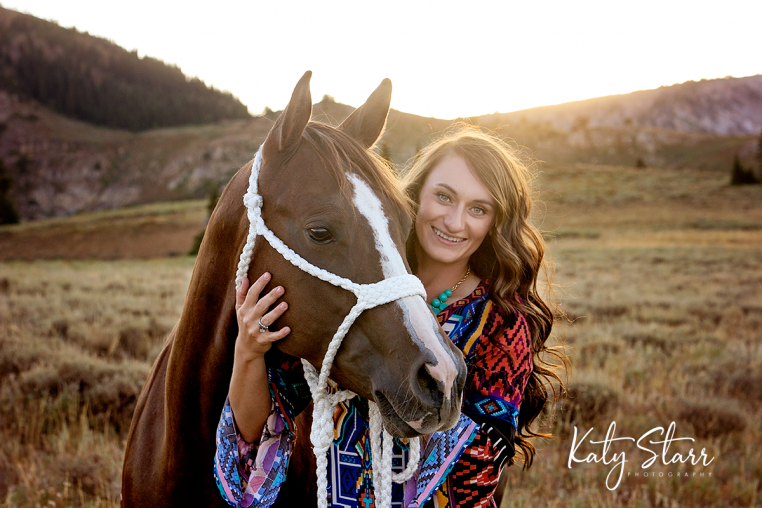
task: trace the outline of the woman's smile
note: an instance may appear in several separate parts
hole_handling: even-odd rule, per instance
[[[440,230],[433,226],[431,228],[436,235],[442,239],[447,243],[453,244],[457,244],[465,241],[465,239],[452,236],[446,234]]]
[[[444,157],[431,171],[421,188],[415,226],[420,245],[418,260],[420,268],[431,262],[438,264],[459,265],[465,270],[469,258],[478,248],[486,237],[494,221],[496,204],[489,191],[475,175],[461,156],[451,154]]]

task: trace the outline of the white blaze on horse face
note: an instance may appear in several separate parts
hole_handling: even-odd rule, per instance
[[[433,353],[437,361],[436,365],[426,364],[429,373],[434,379],[443,383],[445,400],[444,404],[449,405],[449,399],[458,374],[456,362],[449,348],[444,344],[435,318],[423,299],[418,297],[406,297],[395,301],[402,310],[406,326],[413,340]],[[353,174],[346,175],[354,188],[353,202],[358,211],[367,219],[374,233],[375,244],[380,256],[383,273],[385,278],[408,274],[403,260],[390,234],[387,218],[383,211],[381,202],[365,181]],[[407,423],[417,430],[420,430],[421,421]]]

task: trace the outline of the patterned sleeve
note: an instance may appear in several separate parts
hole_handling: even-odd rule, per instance
[[[305,383],[300,364],[284,356],[277,359],[278,366],[268,368],[268,378],[271,397],[271,409],[259,443],[254,444],[246,442],[239,434],[229,402],[225,403],[217,430],[217,447],[214,463],[215,479],[223,499],[232,506],[266,508],[272,505],[285,478],[289,459],[295,438],[294,418],[309,402],[309,396],[304,393]]]
[[[515,455],[514,442],[521,399],[533,368],[529,330],[524,316],[519,314],[506,318],[496,304],[489,312],[467,357],[468,371],[464,401],[463,412],[480,425],[476,435],[452,470],[444,487],[451,506],[488,507],[494,505],[493,497],[503,465]]]

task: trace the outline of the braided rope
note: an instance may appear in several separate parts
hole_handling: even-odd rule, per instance
[[[236,274],[236,289],[240,288],[243,279],[248,272],[257,235],[264,237],[272,247],[294,266],[319,279],[352,292],[357,297],[357,301],[339,327],[330,342],[319,373],[308,361],[302,360],[305,376],[313,396],[313,420],[310,437],[317,464],[318,496],[318,508],[327,508],[328,452],[333,440],[333,407],[356,396],[351,390],[339,390],[332,394],[328,390],[328,379],[333,361],[344,338],[357,317],[365,310],[409,296],[420,296],[426,299],[426,292],[420,280],[412,274],[392,277],[372,284],[358,284],[313,265],[304,259],[283,243],[265,224],[261,216],[263,200],[258,193],[258,179],[262,161],[262,151],[261,146],[256,155],[252,166],[248,189],[243,199],[250,224],[246,243],[242,251]],[[402,483],[412,477],[416,470],[420,459],[420,442],[417,438],[410,441],[408,462],[404,470],[397,474],[392,474],[392,455],[393,437],[384,429],[381,415],[377,405],[369,400],[371,455],[376,503],[378,508],[391,508],[392,482]]]

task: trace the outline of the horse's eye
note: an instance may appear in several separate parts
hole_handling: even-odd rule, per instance
[[[315,242],[320,244],[324,244],[328,243],[333,240],[333,236],[329,230],[321,227],[322,228],[309,228],[308,232],[310,239]]]

